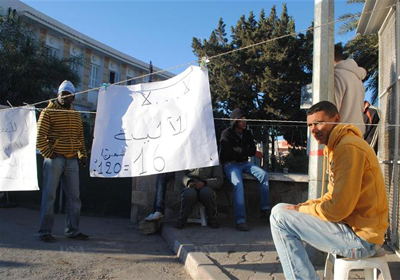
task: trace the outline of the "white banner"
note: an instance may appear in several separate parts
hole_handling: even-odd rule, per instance
[[[29,110],[26,108],[17,108],[9,110],[0,110],[0,191],[22,191],[39,190],[37,176],[36,149],[36,119],[34,110]]]
[[[92,177],[134,177],[217,165],[219,164],[208,77],[208,73],[199,67],[191,66],[182,73],[166,81],[127,86],[110,86],[99,91],[98,103],[90,166],[90,173]]]

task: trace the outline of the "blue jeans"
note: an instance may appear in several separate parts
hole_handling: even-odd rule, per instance
[[[290,204],[281,203],[275,206],[272,210],[270,220],[271,230],[275,246],[279,256],[284,273],[286,279],[319,279],[312,264],[309,259],[303,244],[305,242],[321,251],[339,255],[348,258],[365,258],[376,254],[375,245],[368,242],[358,237],[348,225],[341,223],[328,222],[308,214],[292,210],[286,210],[285,207]]]
[[[167,173],[157,174],[156,185],[156,192],[154,204],[154,208],[155,210],[164,214],[165,208],[165,198],[167,185],[170,181],[174,179],[175,174],[174,172],[171,172]]]
[[[42,198],[40,218],[40,228],[39,233],[40,235],[51,234],[54,222],[54,202],[56,197],[56,193],[60,180],[61,182],[61,186],[66,195],[66,207],[65,234],[68,238],[77,235],[79,232],[79,224],[81,205],[79,185],[79,173],[78,158],[68,159],[62,157],[58,157],[54,159],[45,158],[43,164],[43,176]]]
[[[269,194],[269,188],[268,175],[266,171],[261,168],[250,162],[235,163],[231,162],[224,165],[224,170],[227,177],[233,186],[234,189],[233,194],[233,202],[235,214],[236,222],[237,224],[245,222],[247,221],[246,212],[244,194],[244,188],[243,184],[242,173],[246,173],[255,176],[259,183],[258,186],[260,198],[260,202],[261,210],[265,210],[270,209]]]

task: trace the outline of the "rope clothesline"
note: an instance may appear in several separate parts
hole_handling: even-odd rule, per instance
[[[237,49],[214,55],[209,57],[205,57],[204,60],[210,61],[213,59],[244,50],[274,41],[289,37],[315,29],[320,28],[327,25],[334,24],[367,14],[387,9],[396,6],[396,4],[393,4],[379,9],[375,9],[371,11],[360,13],[342,18],[316,26],[312,26],[308,28],[277,37],[266,40],[256,43],[242,47]],[[128,82],[133,80],[142,79],[151,75],[155,75],[186,66],[192,65],[199,62],[197,60],[195,61],[188,62],[178,65],[151,73],[146,74],[128,79],[110,84],[106,86],[124,84]],[[75,93],[70,95],[66,95],[65,97],[78,95],[93,91],[99,90],[105,86],[101,84],[101,86],[81,91]],[[28,105],[34,106],[52,101],[57,99],[57,97],[38,102]],[[97,112],[87,111],[76,111],[82,113],[94,114]],[[5,108],[5,110],[12,109],[25,106],[24,105],[15,107]]]
[[[284,35],[259,42],[242,47],[237,49],[214,55],[209,57],[207,56],[203,58],[203,62],[209,62],[216,58],[220,57],[237,52],[254,47],[274,41],[289,37],[328,25],[333,24],[340,22],[363,15],[383,10],[396,6],[396,4],[394,4],[378,9],[376,9],[366,12],[348,16],[337,20],[325,23],[318,26],[312,26],[306,29],[301,30],[297,31]],[[200,62],[196,60],[178,65],[151,73],[146,74],[117,82],[110,84],[104,84],[98,87],[88,89],[64,96],[64,97],[80,95],[92,91],[97,91],[105,87],[113,85],[125,84],[126,83],[133,80],[142,79],[151,75],[155,75],[186,66],[189,66]],[[4,110],[10,110],[19,108],[23,108],[29,106],[34,106],[50,102],[57,99],[57,97],[30,104],[25,103],[24,105],[1,109]],[[266,122],[295,123],[299,123],[303,124],[308,122],[302,121],[289,121],[267,120],[262,120],[248,119],[245,121],[258,122]],[[78,113],[94,114],[98,113],[95,111],[83,111],[77,110]],[[27,109],[40,111],[44,109],[38,108],[27,108]],[[232,120],[227,118],[214,118],[217,120]],[[387,126],[394,126],[396,125],[387,124]],[[46,109],[49,110],[60,110],[58,109]],[[370,125],[376,125],[374,124],[367,124]]]
[[[256,122],[271,123],[270,125],[274,126],[274,124],[293,124],[289,126],[307,125],[307,121],[284,120],[252,119],[243,119],[223,118],[213,118],[214,120],[219,121],[237,121]],[[37,108],[32,107],[27,105],[23,107],[12,107],[15,109],[21,109],[37,111],[47,110],[50,111],[64,111],[66,110],[59,109]],[[375,126],[379,126],[394,127],[397,125],[393,124],[380,124],[382,123],[376,124],[355,123],[351,123],[339,122],[341,124],[356,125]],[[337,124],[339,123],[333,122],[319,122],[317,123],[326,124]],[[85,111],[76,111],[74,112],[87,113],[95,113],[97,112]],[[11,109],[9,108],[4,108],[7,109]]]

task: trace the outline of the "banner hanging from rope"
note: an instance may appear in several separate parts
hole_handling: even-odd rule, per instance
[[[203,70],[199,67],[191,66],[182,73],[166,81],[147,83],[130,86],[117,86],[113,85],[100,90],[99,94],[90,166],[90,173],[92,177],[134,177],[217,165],[219,164],[208,76],[207,70]]]
[[[39,190],[37,176],[36,151],[36,122],[35,111],[24,108],[17,108],[14,110],[0,110],[0,191],[22,191]]]

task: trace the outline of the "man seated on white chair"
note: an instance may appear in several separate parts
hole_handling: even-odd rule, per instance
[[[307,124],[312,134],[319,144],[326,145],[324,152],[324,162],[326,159],[329,180],[328,185],[328,190],[325,194],[322,186],[322,196],[318,199],[311,199],[298,205],[278,204],[272,210],[270,220],[272,235],[286,279],[319,279],[303,245],[304,242],[322,251],[348,258],[365,258],[375,255],[377,251],[384,242],[384,234],[388,227],[388,207],[385,186],[379,163],[373,148],[364,141],[360,129],[352,125],[339,124],[340,116],[335,105],[327,101],[321,101],[310,108],[307,112]]]
[[[223,182],[223,176],[222,167],[219,165],[217,166],[186,170],[177,172],[176,177],[177,183],[181,185],[182,192],[181,197],[181,207],[180,214],[176,228],[181,229],[186,225],[189,216],[192,211],[195,204],[199,201],[204,205],[208,223],[211,228],[219,228],[219,224],[217,216],[216,196],[215,191],[216,189],[220,188]]]

